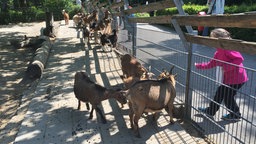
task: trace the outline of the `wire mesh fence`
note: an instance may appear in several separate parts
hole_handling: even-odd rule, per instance
[[[186,50],[175,31],[161,26],[156,27],[145,24],[140,24],[132,25],[137,29],[131,32],[134,39],[129,41],[128,29],[123,27],[122,23],[119,27],[118,39],[120,49],[127,53],[133,54],[142,62],[145,67],[151,67],[151,71],[157,76],[163,69],[169,69],[173,65],[175,66],[174,73],[178,74],[176,87],[177,93],[176,99],[185,104],[186,110],[186,118],[190,119],[191,123],[200,131],[215,143],[227,144],[228,143],[255,143],[256,125],[256,117],[254,113],[256,104],[255,97],[255,66],[250,64],[254,60],[252,56],[246,54],[242,54],[244,57],[244,66],[243,68],[233,64],[216,60],[217,61],[225,64],[227,69],[244,69],[249,79],[248,81],[243,84],[234,97],[240,111],[241,117],[239,120],[226,120],[222,119],[223,115],[232,113],[232,110],[225,105],[222,101],[218,102],[214,101],[215,94],[219,86],[223,85],[234,90],[231,86],[219,81],[216,78],[217,69],[215,68],[204,70],[197,69],[194,65],[197,62],[207,62],[211,60],[215,52],[216,48],[211,48],[201,45],[192,44],[192,59],[189,58],[189,51]],[[207,108],[211,102],[216,104],[219,108],[219,109],[213,117],[199,111],[198,107]],[[230,95],[225,90],[222,94],[224,97]],[[233,73],[228,73],[235,76],[230,80],[233,81],[237,78]]]

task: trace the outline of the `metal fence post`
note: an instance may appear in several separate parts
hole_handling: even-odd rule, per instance
[[[192,91],[190,91],[190,82],[191,70],[192,54],[192,44],[187,42],[185,38],[184,34],[179,25],[175,19],[172,19],[171,21],[177,33],[178,33],[183,44],[188,53],[187,66],[186,82],[185,93],[185,109],[184,118],[188,120],[191,120],[191,113],[192,97]]]
[[[132,24],[132,52],[133,56],[136,56],[136,50],[137,40],[136,42],[137,34],[137,23],[133,23],[135,24]]]

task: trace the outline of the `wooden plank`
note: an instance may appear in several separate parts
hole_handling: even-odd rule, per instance
[[[99,8],[108,6],[110,4],[106,2],[102,2],[104,3],[100,3],[97,5]]]
[[[169,15],[166,15],[164,16],[149,17],[139,18],[128,18],[128,21],[132,23],[143,23],[158,24],[170,24],[171,22],[171,17],[173,16]]]
[[[122,15],[121,12],[114,12],[113,11],[112,16],[121,16]]]
[[[137,7],[131,8],[133,9],[128,9],[124,11],[126,15],[127,14],[138,13],[149,12],[155,10],[159,10],[172,7],[176,7],[172,0],[163,0],[163,1],[152,3],[147,4],[149,5],[141,5]]]
[[[92,5],[96,6],[99,1],[100,0],[91,0],[90,3],[91,1]]]
[[[185,37],[188,42],[204,45],[211,47],[221,48],[225,49],[238,51],[244,53],[252,55],[255,55],[256,53],[256,42],[250,42],[241,40],[233,39],[228,39],[214,38],[201,36],[197,36],[185,33]]]
[[[116,3],[111,3],[113,4],[109,7],[112,9],[113,9],[124,6],[124,1],[123,1]]]
[[[179,15],[173,16],[172,18],[177,20],[180,25],[202,26],[217,27],[229,27],[248,28],[256,28],[256,14],[254,13],[250,14],[239,14],[225,15],[227,14],[221,15],[207,15],[203,16],[193,15],[185,15],[187,16]]]

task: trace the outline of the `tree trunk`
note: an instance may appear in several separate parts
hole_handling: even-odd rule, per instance
[[[42,43],[42,47],[38,48],[35,53],[35,57],[34,57],[32,62],[28,67],[26,72],[28,77],[32,79],[35,78],[39,78],[41,77],[47,61],[48,59],[49,54],[51,47],[51,43],[49,38],[47,37],[45,37],[46,41]]]

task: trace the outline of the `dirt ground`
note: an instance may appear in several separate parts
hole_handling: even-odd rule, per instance
[[[15,133],[18,129],[17,125],[21,122],[22,116],[16,116],[22,114],[22,112],[18,110],[21,104],[22,97],[26,96],[29,92],[33,91],[33,87],[37,80],[33,80],[25,79],[25,73],[28,66],[34,55],[35,49],[29,47],[23,48],[13,45],[13,43],[16,43],[21,40],[24,39],[24,35],[31,37],[35,37],[40,35],[41,28],[45,27],[45,22],[39,22],[35,23],[26,23],[11,25],[1,25],[0,28],[0,86],[1,84],[0,91],[0,141],[4,141],[8,143],[8,140],[3,140],[7,138],[15,137]],[[12,124],[9,123],[12,121]]]
[[[16,47],[10,44],[10,42],[22,40],[26,34],[29,37],[35,37],[40,35],[40,30],[45,27],[45,22],[38,22],[34,23],[26,23],[11,25],[6,25],[0,26],[0,86],[1,84],[0,91],[0,142],[7,143],[11,143],[13,142],[18,131],[21,123],[25,115],[29,102],[32,98],[31,92],[32,94],[36,87],[38,80],[30,80],[25,77],[26,70],[29,64],[33,58],[35,50],[32,48],[22,48]],[[191,125],[183,122],[179,122],[187,131],[190,135],[195,136],[195,140],[199,143],[206,143],[203,139],[198,138],[198,134]]]

